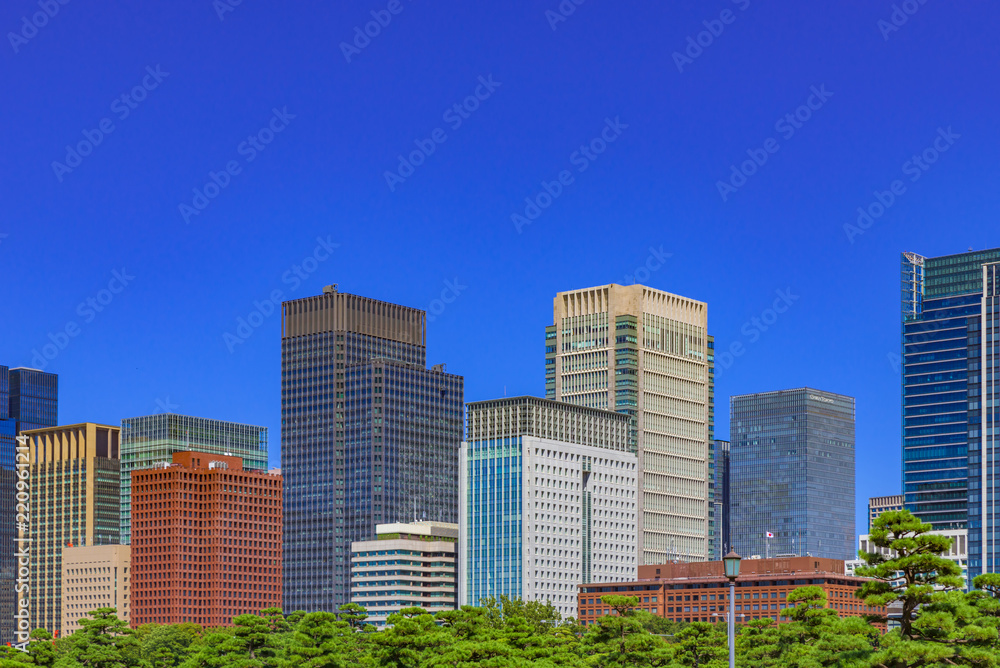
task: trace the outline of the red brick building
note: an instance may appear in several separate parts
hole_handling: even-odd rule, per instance
[[[269,472],[243,470],[240,458],[193,452],[174,453],[172,464],[132,472],[132,598],[131,625],[193,622],[208,626],[230,625],[234,616],[282,606],[282,477]]]
[[[601,616],[613,613],[599,600],[603,596],[614,594],[640,597],[638,608],[671,620],[686,622],[724,620],[728,609],[729,584],[721,561],[638,566],[638,580],[630,583],[592,583],[578,585],[578,605],[580,620],[584,625],[594,623]],[[842,617],[885,613],[885,609],[869,607],[853,595],[866,579],[846,575],[844,561],[809,557],[792,557],[771,559],[743,560],[735,589],[734,612],[737,623],[769,617],[779,623],[789,621],[780,615],[781,609],[788,607],[786,596],[796,588],[813,585],[821,587],[827,594],[829,607],[836,609]]]

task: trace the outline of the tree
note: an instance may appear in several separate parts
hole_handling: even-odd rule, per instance
[[[857,575],[871,579],[863,584],[856,594],[869,606],[882,607],[897,601],[903,603],[899,629],[904,638],[913,639],[913,622],[921,606],[931,603],[936,589],[949,590],[962,588],[961,570],[955,563],[941,556],[949,549],[952,540],[945,536],[929,534],[933,526],[922,522],[906,510],[885,512],[873,521],[870,540],[876,547],[891,551],[888,557],[879,550],[870,553],[859,551],[859,556],[868,564],[855,570]]]
[[[141,626],[137,635],[142,658],[151,668],[171,668],[179,665],[188,657],[190,645],[201,635],[202,630],[200,625],[189,623],[166,625],[150,624]]]
[[[694,668],[722,668],[728,664],[728,638],[718,625],[705,622],[692,622],[677,634],[676,662],[683,666],[690,666]]]
[[[82,666],[89,668],[125,668],[141,665],[141,650],[133,632],[124,621],[117,619],[115,608],[101,608],[89,613],[90,618],[80,618],[81,629],[69,636],[65,649],[65,654],[57,660],[56,665],[67,668]]]

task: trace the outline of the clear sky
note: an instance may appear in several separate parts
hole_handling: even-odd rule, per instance
[[[728,396],[808,385],[857,397],[857,528],[863,532],[866,497],[899,492],[900,378],[891,356],[899,351],[899,252],[941,255],[1000,245],[1000,126],[996,121],[999,6],[931,0],[801,3],[749,0],[677,3],[534,0],[516,3],[431,3],[424,0],[270,3],[259,0],[185,0],[159,3],[10,0],[0,5],[0,116],[0,271],[5,318],[0,334],[0,364],[41,366],[61,374],[60,420],[110,422],[163,410],[268,425],[273,463],[280,461],[280,317],[265,300],[307,296],[334,282],[344,291],[439,312],[429,326],[428,359],[466,377],[466,400],[544,393],[543,336],[557,291],[632,280],[707,302],[718,349],[741,351],[718,375],[716,434],[728,436]],[[859,206],[881,215],[857,224]]]

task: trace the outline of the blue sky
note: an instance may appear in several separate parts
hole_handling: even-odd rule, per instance
[[[718,376],[717,435],[728,435],[728,396],[808,385],[857,397],[857,496],[860,531],[867,497],[899,491],[899,375],[890,358],[899,348],[899,252],[939,255],[997,246],[1000,181],[996,39],[1000,9],[991,3],[787,2],[612,3],[606,0],[431,4],[420,0],[287,4],[201,0],[149,3],[10,0],[0,10],[4,134],[0,135],[0,263],[7,318],[0,332],[0,362],[27,366],[49,344],[46,368],[61,374],[60,421],[106,421],[164,410],[268,425],[273,463],[280,457],[279,319],[265,301],[314,294],[331,282],[348,292],[433,310],[444,289],[452,299],[429,325],[429,359],[465,376],[467,400],[543,392],[543,333],[556,291],[631,280],[708,302],[710,329],[720,348],[742,350]],[[775,319],[767,312],[781,291],[789,308]],[[882,215],[853,230],[860,206]],[[238,331],[239,317],[258,325]]]

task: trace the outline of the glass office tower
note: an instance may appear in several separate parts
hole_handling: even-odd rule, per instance
[[[426,312],[336,291],[336,286],[327,286],[321,295],[285,302],[282,309],[282,472],[285,486],[284,599],[286,610],[335,611],[350,600],[350,542],[375,539],[376,524],[422,520],[457,522],[457,459],[463,432],[463,378],[445,373],[443,366],[426,369]]]
[[[714,470],[713,475],[713,495],[715,510],[715,519],[718,537],[715,555],[712,560],[719,560],[731,550],[730,479],[730,441],[715,440],[713,451]]]
[[[932,258],[906,252],[901,255],[902,311],[902,480],[905,506],[936,529],[968,529],[969,577],[1000,568],[994,542],[997,531],[993,508],[996,432],[998,408],[997,369],[997,273],[1000,262],[1000,248]]]
[[[0,643],[15,642],[14,615],[16,611],[15,587],[16,573],[16,487],[15,437],[23,431],[53,426],[57,423],[58,407],[58,375],[34,369],[0,367]]]
[[[849,560],[855,555],[855,400],[851,397],[808,388],[790,390],[735,396],[731,398],[730,486],[732,548],[744,556],[790,554]]]
[[[131,544],[131,471],[151,468],[159,463],[172,462],[174,452],[194,452],[241,457],[245,470],[268,470],[268,429],[263,427],[212,419],[165,413],[124,419],[121,424],[121,490],[120,523],[122,544]]]

